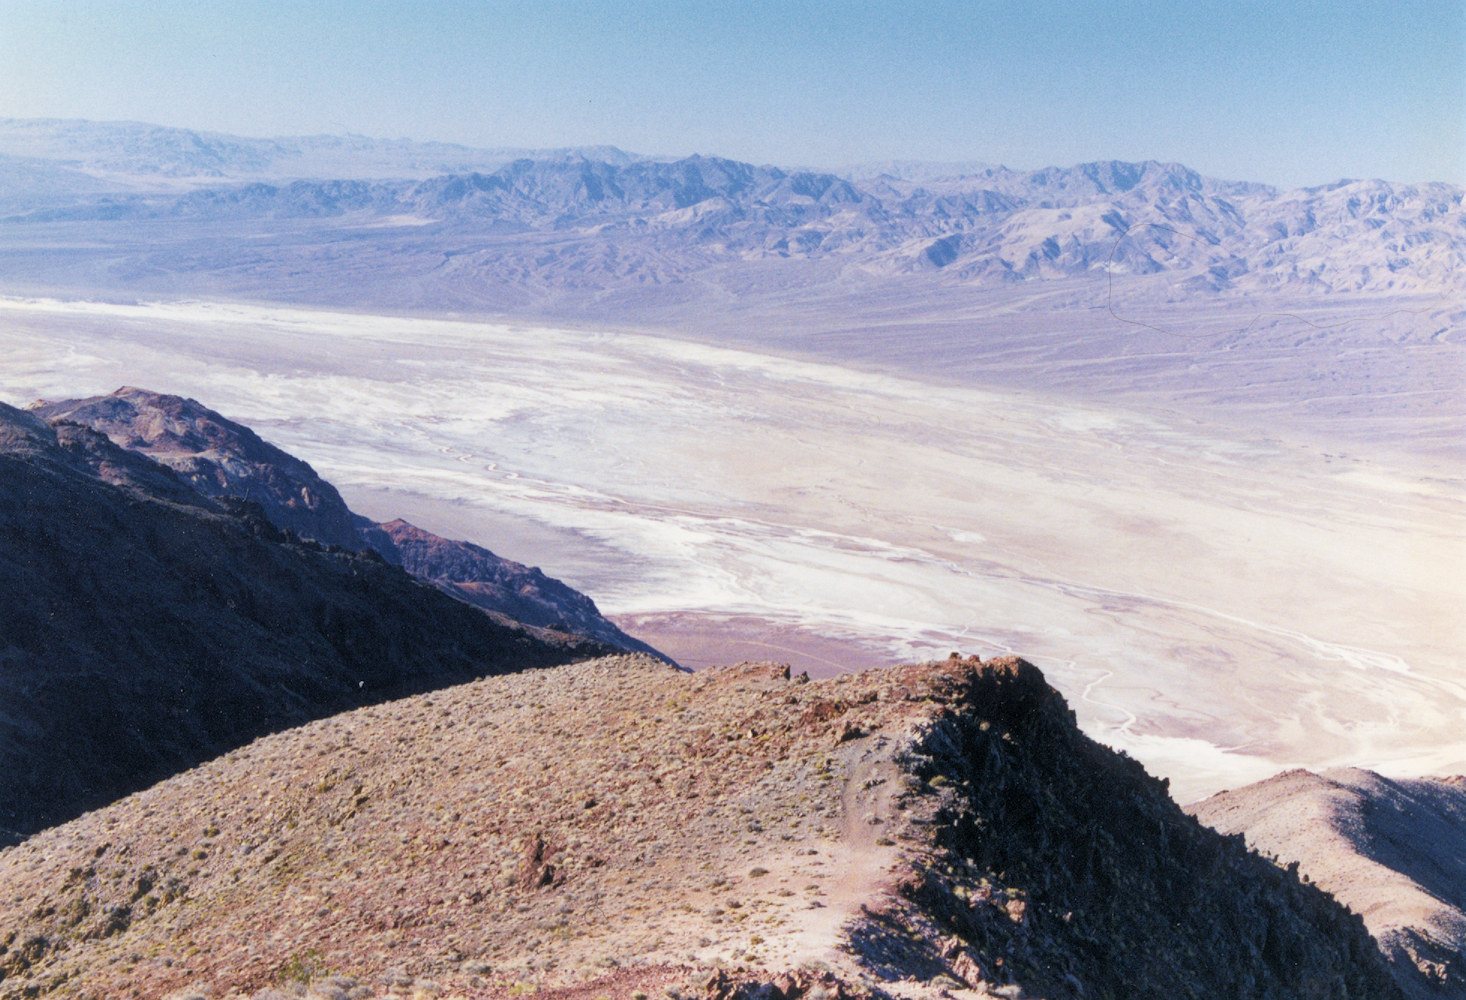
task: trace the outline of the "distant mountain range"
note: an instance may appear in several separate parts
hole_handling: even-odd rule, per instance
[[[354,135],[275,138],[253,138],[131,122],[0,119],[0,154],[22,160],[48,162],[79,173],[144,187],[169,188],[225,179],[279,180],[370,177],[403,178],[491,170],[522,157],[590,156],[609,162],[628,162],[640,158],[610,146],[579,147],[556,150],[534,150],[519,148],[479,149],[448,143],[377,139]]]
[[[122,244],[145,234],[154,246],[147,269],[134,275],[114,259],[111,279],[145,287],[160,265],[171,275],[237,282],[243,253],[258,283],[263,231],[289,242],[288,263],[298,267],[301,241],[346,243],[366,237],[402,246],[393,259],[442,296],[476,283],[513,286],[519,298],[610,293],[643,285],[698,281],[729,265],[761,262],[805,275],[809,266],[983,286],[1097,275],[1160,278],[1173,295],[1274,291],[1396,293],[1461,289],[1466,271],[1466,227],[1462,187],[1441,183],[1400,185],[1365,179],[1294,191],[1204,177],[1177,163],[1105,161],[1029,172],[977,165],[894,164],[836,173],[759,166],[711,156],[651,160],[603,147],[545,151],[493,150],[355,138],[250,139],[131,124],[0,121],[0,244],[70,223]],[[236,237],[239,225],[256,234],[249,248],[217,246],[207,235]],[[191,242],[186,260],[165,250],[184,236]],[[516,297],[501,289],[488,300],[512,305]],[[330,275],[323,252],[310,259]]]

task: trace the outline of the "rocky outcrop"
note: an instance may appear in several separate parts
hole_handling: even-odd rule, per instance
[[[970,984],[984,979],[1023,985],[1026,994],[1049,997],[1286,998],[1396,996],[1361,920],[1321,891],[1246,850],[1239,837],[1218,837],[1181,811],[1138,763],[1098,745],[1080,733],[1062,700],[1028,663],[1009,660],[957,675],[949,698],[961,708],[934,716],[910,747],[909,768],[929,786],[939,785],[933,823],[935,853],[917,863],[902,890],[909,903],[891,919],[872,919],[852,936],[879,963],[924,964]]]
[[[531,625],[588,636],[628,651],[649,653],[664,658],[662,654],[630,636],[602,616],[592,599],[538,570],[500,557],[487,549],[465,541],[450,541],[399,519],[378,526],[386,543],[377,549],[413,575],[466,602]]]
[[[251,502],[203,497],[179,474],[74,423],[51,424],[0,403],[0,689],[0,839],[10,841],[109,802],[265,733],[364,704],[508,670],[549,665],[609,652],[612,647],[590,640],[496,621],[425,586],[373,554],[334,550],[280,531]]]
[[[943,661],[811,681],[767,664],[687,674],[652,659],[623,657],[483,680],[353,712],[269,737],[0,854],[0,996],[277,997],[314,989],[319,996],[441,995],[773,1000],[885,997],[1214,998],[1400,997],[1361,922],[1316,888],[1183,815],[1138,765],[1087,740],[1037,670],[1019,659]]]

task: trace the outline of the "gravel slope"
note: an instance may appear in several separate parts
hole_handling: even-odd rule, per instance
[[[1321,893],[1184,816],[1139,766],[1088,741],[1036,669],[1021,660],[952,660],[809,681],[765,664],[686,674],[648,657],[619,657],[485,680],[352,712],[264,739],[0,854],[0,997],[292,996],[514,996],[518,995],[776,997],[997,995],[1067,997],[1397,997],[1362,926]]]

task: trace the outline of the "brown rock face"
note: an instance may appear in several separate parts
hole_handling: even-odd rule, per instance
[[[1036,669],[1019,660],[952,660],[799,683],[780,668],[757,664],[687,675],[649,658],[615,658],[498,677],[351,712],[262,740],[0,854],[0,938],[17,957],[0,985],[0,997],[293,996],[310,986],[321,996],[599,997],[824,1000],[840,997],[1040,996],[1060,998],[1399,997],[1359,920],[1289,874],[1184,816],[1136,764],[1087,741]],[[836,742],[848,722],[868,735]]]

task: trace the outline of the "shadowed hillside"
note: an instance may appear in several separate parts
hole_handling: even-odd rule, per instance
[[[80,423],[108,436],[116,445],[139,452],[170,468],[206,497],[234,497],[258,504],[272,525],[300,536],[352,551],[370,548],[390,562],[468,603],[518,622],[591,637],[624,650],[662,655],[605,619],[590,598],[540,571],[500,557],[482,547],[441,538],[399,519],[381,526],[351,511],[334,486],[317,475],[309,464],[262,440],[252,431],[193,400],[125,386],[108,396],[35,404],[30,411],[48,420]]]
[[[55,426],[0,403],[0,659],[0,828],[12,839],[77,815],[268,732],[358,705],[500,672],[547,665],[610,651],[605,644],[495,620],[429,588],[374,555],[333,550],[277,530],[252,503],[205,499],[169,470],[73,423]]]

